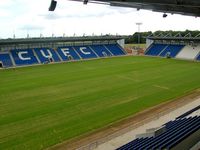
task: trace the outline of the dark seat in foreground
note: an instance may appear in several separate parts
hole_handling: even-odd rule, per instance
[[[165,132],[162,133],[156,136],[149,137],[143,138],[138,138],[128,143],[117,149],[118,150],[134,150],[153,149],[171,149],[175,147],[190,136],[196,132],[198,134],[200,131],[200,116],[196,116],[192,117],[187,115],[189,115],[196,111],[200,109],[200,106],[198,106],[193,109],[176,118],[176,120],[168,122],[169,123],[164,124]]]

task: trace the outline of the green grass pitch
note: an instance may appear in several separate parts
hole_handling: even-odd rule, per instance
[[[144,57],[121,57],[114,58],[58,64],[29,67],[5,70],[0,70],[0,150],[13,149],[43,149],[61,142],[95,130],[134,114],[149,107],[168,101],[185,94],[200,87],[200,63],[195,62],[167,59]]]

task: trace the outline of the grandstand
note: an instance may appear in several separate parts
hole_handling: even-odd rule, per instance
[[[2,68],[6,68],[23,66],[27,66],[41,64],[45,64],[54,62],[73,61],[81,60],[86,59],[92,59],[96,58],[126,55],[126,53],[123,48],[124,46],[124,37],[120,36],[102,36],[98,37],[68,37],[50,38],[14,39],[0,40],[0,63]],[[176,36],[151,35],[147,37],[147,48],[144,55],[150,56],[154,56],[175,58],[182,59],[193,60],[200,61],[200,39],[199,35],[192,37],[183,37],[179,34],[175,35]]]
[[[58,38],[28,39],[16,39],[0,40],[0,62],[2,67],[5,68],[24,66],[34,65],[39,64],[45,64],[55,62],[59,62],[77,60],[97,58],[101,57],[105,57],[118,56],[125,55],[126,53],[123,49],[123,37],[119,36],[105,36],[101,37],[84,37],[70,38],[72,37],[66,38]],[[117,44],[120,43],[121,45]]]
[[[153,132],[153,135],[147,133],[146,136],[148,137],[144,137],[138,138],[124,145],[117,149],[118,150],[127,150],[132,149],[130,150],[141,149],[189,149],[193,146],[198,142],[199,142],[200,128],[200,105],[193,109],[183,114],[172,121],[170,121],[165,124],[160,128]],[[143,136],[145,135],[144,133]]]
[[[194,60],[199,61],[200,57],[200,39],[199,34],[194,37],[188,36],[190,37],[186,36],[182,37],[180,33],[174,36],[168,35],[162,36],[164,35],[151,35],[147,37],[147,43],[148,47],[146,51],[145,50],[145,55],[151,56],[168,57],[182,59],[190,60]]]

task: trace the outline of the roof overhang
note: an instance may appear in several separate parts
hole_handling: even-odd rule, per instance
[[[113,40],[115,41],[126,38],[123,36],[85,36],[83,37],[60,37],[44,38],[30,38],[14,39],[4,39],[0,40],[0,45],[18,44],[25,44],[42,43],[50,43],[67,42],[75,42],[98,41],[108,41]]]

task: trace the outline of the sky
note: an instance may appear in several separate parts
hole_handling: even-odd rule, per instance
[[[142,22],[141,31],[171,30],[178,30],[182,31],[187,29],[192,30],[200,30],[200,18],[178,15],[170,15],[166,18],[162,18],[162,13],[158,13],[144,10],[137,11],[136,9],[130,8],[112,7],[107,5],[103,5],[93,4],[83,5],[83,3],[76,2],[72,2],[67,0],[57,0],[58,4],[56,10],[53,12],[49,12],[48,10],[51,0],[0,0],[0,38],[13,38],[13,34],[17,38],[22,38],[27,37],[27,33],[31,37],[39,37],[41,33],[43,37],[53,36],[69,36],[96,35],[106,34],[121,35],[131,35],[138,31],[137,27],[136,22]]]

